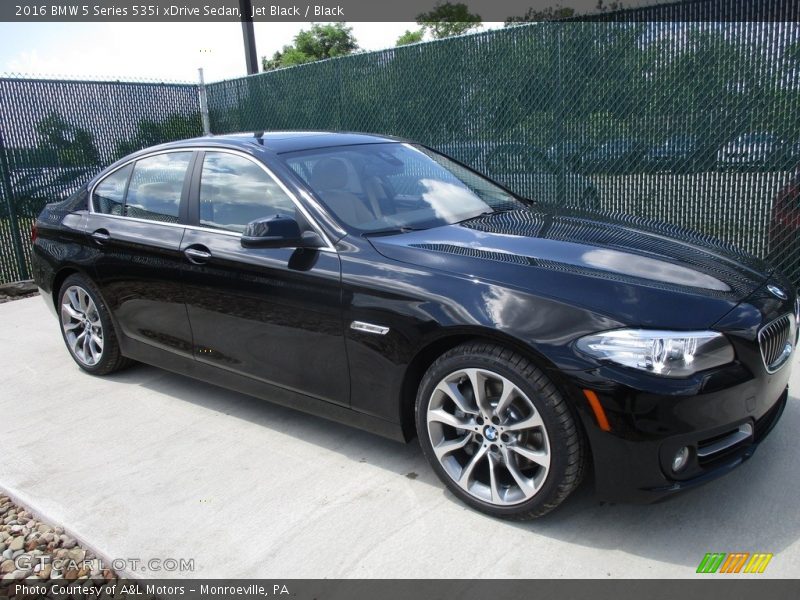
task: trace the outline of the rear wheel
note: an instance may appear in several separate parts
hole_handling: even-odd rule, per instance
[[[58,306],[62,335],[70,355],[83,370],[96,375],[105,375],[121,369],[131,364],[130,360],[122,356],[113,324],[107,308],[94,284],[87,278],[78,274],[72,274],[64,281],[58,296]]]
[[[424,453],[439,477],[456,496],[469,505],[493,516],[521,520],[542,516],[560,504],[581,482],[585,457],[585,444],[564,399],[545,374],[523,356],[497,345],[471,342],[455,348],[438,358],[425,375],[419,389],[416,407],[418,435]]]

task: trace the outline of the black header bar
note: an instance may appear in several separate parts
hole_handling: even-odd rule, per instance
[[[657,4],[650,0],[633,0],[624,4],[633,8],[612,12],[598,12],[595,0],[450,0],[466,4],[470,12],[479,15],[484,22],[495,22],[523,16],[530,10],[534,14],[554,7],[573,8],[576,14],[570,20],[639,22],[648,21],[734,21],[800,22],[800,0],[689,0]],[[242,20],[241,0],[3,0],[0,4],[0,22],[232,22]],[[338,21],[363,22],[392,22],[415,21],[419,14],[430,11],[439,0],[411,0],[393,1],[359,0],[252,0],[252,13],[246,16],[257,22],[315,22]]]

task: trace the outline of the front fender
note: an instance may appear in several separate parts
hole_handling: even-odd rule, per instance
[[[478,337],[493,340],[525,353],[544,368],[563,370],[587,369],[591,366],[573,351],[570,342],[576,338],[600,330],[621,327],[619,322],[586,309],[524,291],[470,277],[436,272],[379,256],[369,248],[354,248],[342,253],[343,317],[344,334],[350,369],[352,409],[395,422],[402,422],[409,395],[408,380],[420,376],[434,358],[457,343]],[[352,329],[352,322],[363,322],[389,329],[384,335]]]

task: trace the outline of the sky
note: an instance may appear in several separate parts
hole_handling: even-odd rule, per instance
[[[194,82],[198,79],[197,69],[202,66],[207,82],[239,77],[246,74],[240,23],[205,23],[0,23],[0,75],[91,78],[138,79]],[[397,38],[408,29],[417,29],[416,23],[381,23],[360,22],[349,24],[361,48],[368,50],[378,50],[393,46]],[[276,23],[256,22],[254,26],[258,56],[270,55],[292,41],[299,30],[310,27],[308,23]],[[484,28],[500,27],[502,23],[485,23]]]

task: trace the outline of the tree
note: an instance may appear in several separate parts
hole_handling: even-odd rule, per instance
[[[194,137],[201,134],[200,118],[198,114],[188,116],[177,113],[173,113],[162,121],[156,121],[149,119],[142,119],[137,125],[136,133],[133,139],[116,143],[115,156],[121,157],[140,149],[167,142]]]
[[[532,7],[527,10],[524,15],[508,17],[505,22],[505,26],[515,25],[515,24],[531,22],[551,21],[569,18],[575,16],[575,11],[573,8],[557,5],[552,7],[548,7],[544,9],[537,9]]]
[[[422,13],[417,16],[416,21],[425,30],[429,31],[434,39],[439,39],[462,34],[481,27],[482,21],[480,15],[469,12],[467,6],[462,3],[441,2],[436,4],[430,12]]]
[[[67,167],[84,166],[95,166],[100,164],[100,156],[95,144],[94,137],[88,130],[72,125],[60,114],[56,112],[52,112],[37,123],[36,130],[42,140],[38,147],[53,151],[56,155],[59,166]]]
[[[424,36],[424,29],[420,29],[413,31],[407,30],[398,38],[396,42],[396,46],[406,45],[421,42]]]
[[[264,72],[282,68],[350,54],[359,49],[357,42],[352,33],[352,28],[343,23],[325,24],[313,24],[309,30],[302,30],[294,37],[294,43],[283,47],[281,51],[275,52],[272,58],[262,57],[262,65]]]
[[[616,11],[625,9],[626,7],[623,2],[616,0],[612,0],[609,4],[605,4],[603,0],[598,0],[595,9],[599,12],[603,13]]]
[[[574,8],[568,7],[563,7],[560,3],[556,5],[542,9],[530,7],[523,16],[509,16],[505,22],[505,26],[511,26],[522,23],[533,22],[553,21],[572,18],[580,15]],[[620,1],[614,0],[605,5],[604,0],[598,0],[595,6],[594,13],[604,13],[622,10],[626,6]]]

